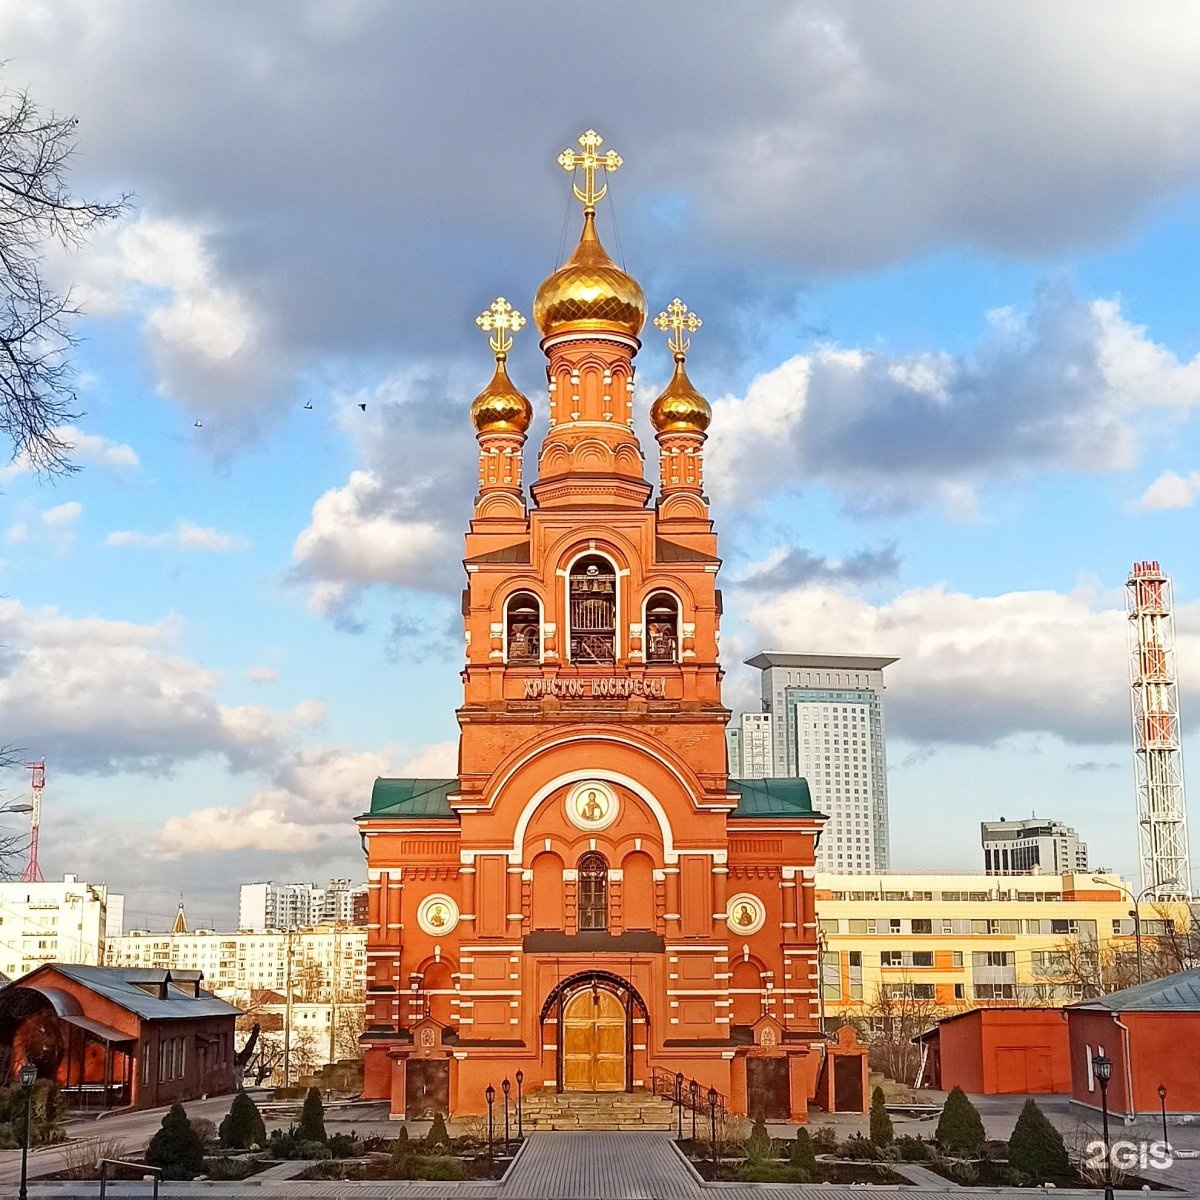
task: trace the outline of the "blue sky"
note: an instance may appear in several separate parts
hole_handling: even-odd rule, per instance
[[[626,158],[601,215],[601,234],[661,308],[676,293],[703,317],[688,371],[715,404],[707,477],[724,556],[726,697],[735,710],[754,703],[755,681],[739,661],[760,649],[899,654],[887,695],[894,867],[977,869],[979,820],[1037,812],[1074,822],[1099,865],[1136,870],[1122,585],[1133,559],[1159,558],[1175,579],[1185,735],[1200,674],[1200,601],[1195,546],[1200,392],[1200,100],[1193,83],[1200,24],[1192,6],[757,4],[718,8],[526,5],[499,23],[458,5],[114,5],[1,3],[8,85],[81,120],[73,181],[84,195],[136,194],[131,218],[70,257],[49,249],[46,272],[80,296],[78,474],[48,484],[12,463],[0,473],[0,738],[48,760],[42,867],[107,879],[138,923],[165,923],[182,893],[195,920],[231,921],[238,881],[362,872],[353,825],[376,773],[452,773],[460,646],[455,613],[475,462],[467,409],[491,362],[472,317],[500,293],[524,311],[578,223],[554,157],[590,125]],[[512,355],[512,373],[544,414],[540,353],[528,329]],[[656,334],[638,356],[643,412],[671,365]]]

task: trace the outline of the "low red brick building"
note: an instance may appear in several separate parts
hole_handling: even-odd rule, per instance
[[[948,1091],[957,1086],[969,1094],[1069,1094],[1072,1082],[1067,1023],[1062,1008],[1014,1007],[981,1007],[950,1016],[913,1040],[923,1049],[922,1086]]]
[[[1072,1101],[1099,1111],[1102,1097],[1091,1065],[1093,1057],[1102,1052],[1113,1062],[1107,1100],[1110,1113],[1130,1120],[1136,1115],[1160,1113],[1159,1085],[1166,1088],[1165,1108],[1169,1116],[1200,1116],[1200,1079],[1195,1048],[1200,1042],[1200,969],[1194,969],[1071,1005],[1066,1010],[1073,1085]]]
[[[72,1107],[152,1107],[232,1092],[235,1088],[234,1029],[240,1010],[201,988],[202,973],[195,971],[101,967],[67,964],[45,964],[0,990],[0,1082],[13,1083],[26,1061],[36,1064],[40,1078],[54,1079]]]

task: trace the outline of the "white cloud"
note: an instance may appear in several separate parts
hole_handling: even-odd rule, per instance
[[[221,681],[218,673],[171,650],[182,629],[174,618],[146,625],[90,617],[69,617],[52,608],[28,609],[16,601],[0,599],[0,723],[8,740],[57,762],[63,770],[84,772],[167,771],[182,761],[220,755],[236,770],[275,762],[301,731],[321,722],[324,709],[315,701],[305,701],[286,713],[255,706],[226,707],[215,695]]]
[[[895,655],[901,660],[886,670],[889,734],[922,742],[988,744],[1017,733],[1047,732],[1074,743],[1119,743],[1128,738],[1127,623],[1124,611],[1086,587],[1068,595],[1047,591],[1013,592],[995,596],[971,596],[938,586],[911,589],[880,605],[826,586],[804,587],[751,601],[746,611],[758,646],[802,651]],[[1177,611],[1179,672],[1189,678],[1200,675],[1200,603]]]
[[[1096,472],[1129,467],[1137,458],[1139,424],[1151,408],[1200,406],[1200,357],[1183,363],[1124,317],[1116,300],[1080,300],[1057,286],[1042,291],[1028,315],[1006,308],[988,314],[988,336],[969,354],[928,353],[893,357],[884,351],[823,347],[792,359],[754,379],[743,396],[726,396],[715,402],[707,477],[716,500],[751,502],[819,480],[837,491],[852,510],[897,509],[936,499],[953,516],[974,516],[979,484],[1049,470]]]
[[[1151,483],[1136,505],[1140,512],[1191,508],[1200,496],[1200,472],[1191,472],[1186,477],[1171,471],[1166,471]]]
[[[257,790],[243,804],[208,807],[168,819],[156,839],[157,853],[170,858],[216,850],[228,852],[244,849],[298,853],[326,845],[333,848],[353,840],[352,818],[369,806],[371,787],[376,776],[393,774],[386,754],[354,751],[341,745],[323,745],[300,750],[280,769],[271,785]]]
[[[249,543],[242,536],[222,533],[210,527],[202,527],[181,519],[171,531],[157,534],[150,534],[124,530],[112,531],[107,535],[104,544],[110,547],[133,547],[157,549],[193,550],[207,552],[228,552],[246,548]]]
[[[264,665],[257,665],[246,668],[245,675],[246,679],[252,683],[265,685],[277,682],[280,676],[279,670],[273,667]]]
[[[82,503],[75,501],[71,501],[43,510],[40,515],[41,522],[48,527],[60,529],[73,523],[81,516],[83,509]]]
[[[59,426],[53,431],[56,437],[70,447],[68,457],[77,464],[94,464],[120,471],[139,466],[138,454],[129,445],[115,442],[102,436],[84,432],[74,425]],[[23,454],[0,470],[0,483],[7,483],[20,475],[29,473],[34,469],[27,455]]]

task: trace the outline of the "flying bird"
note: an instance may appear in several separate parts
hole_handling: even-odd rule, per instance
[[[365,412],[367,408],[366,403],[360,403],[358,406],[361,411]]]
[[[202,421],[197,419],[194,423],[194,428],[201,428],[203,425]]]
[[[304,410],[313,410],[313,405],[311,401],[308,401],[304,406]]]

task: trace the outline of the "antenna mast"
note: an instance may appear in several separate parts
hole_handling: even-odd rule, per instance
[[[31,833],[28,861],[20,878],[21,883],[44,882],[38,859],[41,800],[42,792],[45,786],[45,759],[34,762],[29,762],[24,765],[31,773],[32,806],[31,813]]]
[[[1134,563],[1127,581],[1133,742],[1142,888],[1156,896],[1190,896],[1191,888],[1177,681],[1171,581],[1155,560]]]

